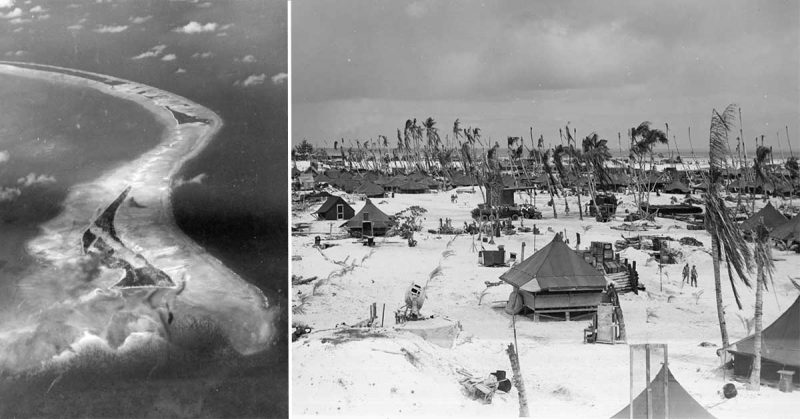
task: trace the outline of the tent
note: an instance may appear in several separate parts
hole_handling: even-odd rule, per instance
[[[781,240],[800,240],[800,216],[796,216],[784,223],[776,227],[770,232],[770,236],[776,239]]]
[[[354,209],[340,196],[330,196],[316,212],[316,213],[320,219],[329,220],[349,219],[353,217],[355,213]]]
[[[427,192],[428,188],[425,184],[415,181],[411,179],[407,179],[406,181],[401,184],[397,186],[398,190],[404,193],[422,193]]]
[[[565,244],[560,234],[556,234],[551,243],[538,251],[500,276],[500,279],[524,291],[534,292],[547,291],[604,290],[607,284],[603,273],[590,264],[580,255]]]
[[[501,280],[514,286],[505,311],[510,314],[518,313],[525,307],[533,309],[535,319],[540,313],[565,313],[567,321],[571,312],[593,312],[602,301],[607,282],[603,273],[584,260],[582,256],[568,247],[563,241],[560,234],[556,234],[552,242],[500,276]],[[521,296],[522,304],[518,304]]]
[[[764,225],[771,230],[787,222],[788,220],[784,215],[779,212],[772,206],[770,201],[766,206],[750,217],[741,224],[742,231],[749,231],[754,229],[758,224],[760,219],[763,218]]]
[[[800,382],[800,295],[791,306],[771,324],[762,331],[762,377],[768,380],[778,380],[777,370],[784,369],[791,369],[796,371],[793,378],[795,382]],[[733,344],[728,350],[734,357],[734,374],[741,376],[749,376],[755,355],[754,346],[755,335],[751,335]]]
[[[665,418],[664,403],[665,397],[663,387],[664,373],[668,374],[668,390],[667,394],[668,402],[668,415],[672,418],[715,418],[685,390],[668,369],[663,366],[651,383],[652,418]],[[614,419],[626,419],[630,417],[630,409],[633,408],[633,418],[647,418],[647,392],[645,388],[631,403],[611,418]]]
[[[690,192],[690,190],[688,186],[682,182],[678,180],[674,180],[674,181],[667,185],[664,189],[665,193],[669,193],[686,194]]]
[[[370,223],[373,235],[378,236],[385,235],[386,231],[391,227],[391,220],[389,216],[383,212],[368,198],[364,207],[342,226],[348,228],[352,236],[360,236],[365,233],[370,233],[362,231],[365,223]]]
[[[373,183],[368,181],[366,181],[357,186],[354,191],[355,193],[367,195],[365,196],[369,197],[382,197],[384,194],[384,188]]]

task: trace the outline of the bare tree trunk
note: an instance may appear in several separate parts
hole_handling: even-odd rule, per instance
[[[753,362],[752,373],[751,371],[749,390],[759,391],[760,387],[761,363],[762,347],[762,328],[763,306],[763,295],[764,269],[762,265],[758,263],[757,274],[756,296],[755,307],[755,323],[754,346],[755,357]]]
[[[719,254],[720,248],[718,238],[712,234],[712,257],[714,276],[715,291],[717,311],[722,341],[722,350],[728,349],[729,341],[722,298],[721,282],[720,275],[720,258]]]
[[[518,355],[513,344],[509,344],[506,351],[510,360],[512,368],[514,385],[517,389],[520,407],[519,417],[528,417],[530,416],[527,397],[523,378],[521,374]]]

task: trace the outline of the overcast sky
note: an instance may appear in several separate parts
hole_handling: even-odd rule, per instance
[[[559,143],[558,129],[569,123],[582,137],[595,130],[616,148],[618,131],[624,136],[627,129],[647,119],[663,130],[666,122],[679,147],[689,149],[687,129],[691,125],[694,149],[707,149],[709,122],[712,108],[722,109],[731,102],[741,106],[747,148],[752,148],[752,137],[764,134],[766,144],[781,144],[786,149],[786,124],[796,152],[800,152],[800,94],[798,90],[800,75],[800,3],[793,1],[616,1],[612,2],[564,1],[540,2],[518,1],[305,1],[292,3],[292,42],[293,142],[305,139],[333,147],[333,140],[368,139],[383,133],[396,145],[396,131],[409,118],[434,117],[443,133],[451,132],[454,118],[460,118],[462,126],[479,126],[484,134],[503,144],[506,136],[528,136],[532,125],[535,138],[543,134],[547,143]]]

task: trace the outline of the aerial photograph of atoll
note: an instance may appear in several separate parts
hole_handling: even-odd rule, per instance
[[[0,417],[287,417],[288,409],[286,168],[284,151],[287,146],[287,2],[251,0],[247,1],[0,0]]]

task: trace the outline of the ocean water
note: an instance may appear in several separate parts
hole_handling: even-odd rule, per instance
[[[35,260],[25,252],[25,243],[38,233],[38,226],[60,213],[62,202],[71,186],[94,179],[101,173],[123,161],[131,160],[160,142],[164,129],[160,122],[148,111],[136,104],[106,95],[93,90],[38,80],[2,75],[0,79],[0,192],[0,305],[0,311],[17,307],[15,284]]]

